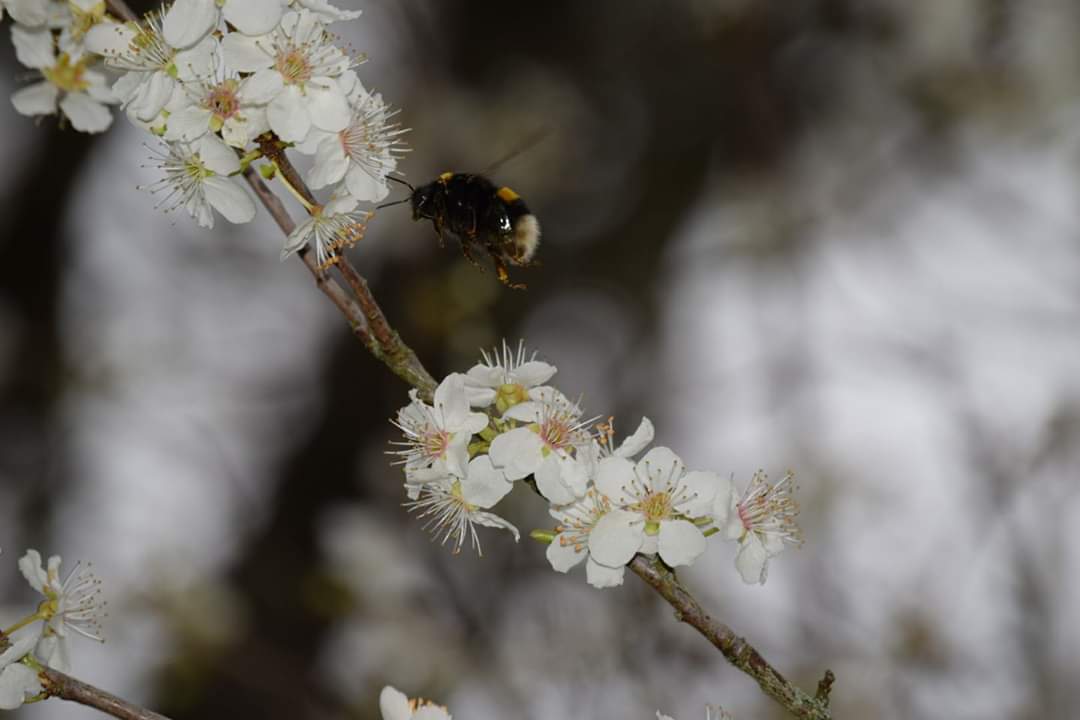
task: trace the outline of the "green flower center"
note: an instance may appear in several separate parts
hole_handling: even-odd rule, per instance
[[[53,85],[67,92],[75,92],[84,90],[90,85],[83,77],[85,69],[85,60],[72,64],[68,55],[64,53],[59,56],[55,65],[42,71],[45,78]]]

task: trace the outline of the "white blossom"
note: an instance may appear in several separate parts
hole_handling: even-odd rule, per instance
[[[114,102],[114,97],[107,85],[105,76],[87,67],[88,56],[74,62],[66,53],[56,54],[52,32],[47,28],[29,29],[13,24],[11,34],[17,57],[22,64],[41,73],[43,80],[15,92],[12,97],[13,106],[21,114],[30,116],[55,114],[60,109],[76,130],[90,133],[103,132],[112,123],[112,113],[106,104]]]
[[[214,224],[213,208],[232,223],[245,223],[251,221],[255,214],[255,204],[243,186],[228,176],[240,170],[239,159],[233,151],[214,135],[205,135],[193,143],[163,143],[165,149],[155,151],[159,169],[164,171],[165,177],[148,187],[154,193],[164,192],[164,196],[156,204],[167,212],[183,207],[200,226],[211,228]]]
[[[60,26],[61,32],[58,39],[58,44],[61,51],[68,54],[74,61],[81,58],[85,50],[84,43],[85,37],[90,28],[103,21],[106,14],[106,3],[102,0],[70,0],[62,4],[63,12],[63,21]]]
[[[740,546],[736,558],[736,567],[745,582],[751,584],[757,583],[764,584],[767,578],[768,560],[779,553],[788,545],[800,546],[803,541],[801,530],[795,523],[799,508],[792,495],[794,488],[794,476],[790,472],[774,485],[770,485],[764,472],[756,472],[746,490],[740,498],[731,497],[729,507],[725,513],[717,506],[715,515],[719,525],[726,520],[726,534],[729,539],[737,540]]]
[[[528,400],[528,390],[545,384],[556,372],[556,368],[548,363],[536,360],[536,352],[527,356],[523,339],[519,343],[516,352],[512,352],[504,339],[501,350],[495,347],[491,352],[481,351],[482,361],[467,372],[467,386],[472,404],[477,407],[486,407],[495,402],[501,413],[514,404]]]
[[[379,701],[382,720],[451,720],[451,716],[446,708],[421,699],[410,699],[392,686],[387,686],[381,691]]]
[[[84,41],[88,50],[104,57],[106,65],[127,72],[114,83],[113,90],[131,116],[144,123],[154,121],[172,98],[179,82],[195,80],[212,72],[214,53],[218,42],[209,36],[190,49],[180,50],[166,41],[162,33],[160,12],[152,12],[147,15],[141,24],[98,23],[88,30]]]
[[[503,415],[503,419],[512,419],[525,424],[500,434],[492,440],[489,452],[496,465],[504,468],[509,479],[517,480],[535,473],[540,492],[558,493],[557,485],[564,484],[572,488],[575,496],[580,496],[584,491],[584,479],[573,466],[562,462],[573,457],[574,452],[589,445],[592,439],[587,429],[592,420],[581,420],[581,409],[554,388],[540,387],[529,392],[529,400],[510,407]]]
[[[597,467],[596,488],[610,498],[617,507],[599,520],[590,537],[590,551],[597,561],[609,566],[625,565],[637,552],[657,553],[670,566],[688,565],[704,552],[706,544],[704,535],[694,520],[710,516],[714,509],[714,498],[724,481],[714,473],[697,471],[687,472],[680,458],[667,447],[652,448],[636,465],[625,458],[614,456],[601,460]]]
[[[433,393],[433,406],[420,401],[416,389],[410,391],[411,403],[400,410],[394,423],[405,435],[404,441],[393,443],[403,448],[394,452],[405,466],[407,480],[414,470],[430,468],[438,463],[437,470],[459,477],[464,476],[468,462],[468,445],[472,436],[488,426],[488,416],[472,411],[465,395],[463,374],[453,373],[442,381]],[[412,492],[412,500],[417,496]]]
[[[475,525],[504,529],[512,533],[516,542],[521,535],[511,523],[488,511],[512,490],[512,486],[501,470],[495,468],[488,455],[481,455],[468,462],[464,475],[456,476],[446,472],[436,472],[434,468],[417,472],[425,478],[417,499],[405,504],[410,510],[418,513],[419,518],[428,518],[424,528],[431,531],[444,544],[452,538],[454,542],[453,552],[457,554],[468,539],[478,554],[482,553]]]
[[[18,562],[19,569],[29,584],[47,599],[38,610],[47,623],[34,652],[49,666],[64,672],[70,669],[69,651],[67,645],[68,629],[91,640],[102,641],[99,617],[103,614],[104,603],[101,598],[100,582],[90,571],[89,567],[78,562],[61,583],[59,572],[62,558],[54,555],[50,557],[46,568],[39,553],[31,548]]]
[[[348,194],[331,200],[324,205],[317,205],[313,207],[307,220],[296,227],[287,237],[281,253],[282,261],[310,243],[316,248],[317,262],[321,268],[325,268],[337,261],[342,250],[352,247],[363,238],[371,212],[356,209],[358,201]]]
[[[165,107],[168,114],[164,139],[171,141],[181,140],[191,142],[210,132],[219,132],[226,143],[233,147],[243,149],[257,136],[269,130],[265,108],[243,92],[248,80],[242,78],[222,61],[218,52],[214,52],[210,69],[194,69],[195,76],[189,81],[181,83]]]
[[[566,573],[584,560],[586,564],[586,579],[589,584],[599,588],[618,586],[623,583],[624,565],[611,567],[599,563],[589,552],[589,536],[599,520],[612,509],[611,501],[594,488],[590,488],[582,498],[569,505],[551,508],[549,512],[560,523],[556,528],[556,534],[546,551],[546,557],[555,571]]]
[[[306,10],[286,13],[280,24],[270,33],[254,37],[235,32],[227,34],[222,42],[227,63],[238,71],[254,73],[245,87],[243,96],[257,102],[267,102],[267,116],[270,127],[281,139],[290,142],[304,141],[312,127],[329,132],[338,132],[347,128],[352,117],[346,93],[349,88],[343,88],[336,79],[349,70],[354,62],[332,43],[331,38],[317,16]],[[351,78],[345,78],[342,83],[351,83]]]
[[[400,136],[407,131],[391,121],[397,111],[390,111],[380,95],[368,92],[357,84],[357,90],[350,94],[351,118],[347,127],[338,132],[328,132],[313,128],[304,143],[296,147],[299,151],[315,155],[314,164],[307,177],[310,187],[317,189],[342,182],[349,195],[360,201],[377,202],[385,198],[389,191],[386,177],[396,169],[398,157],[404,149]]]

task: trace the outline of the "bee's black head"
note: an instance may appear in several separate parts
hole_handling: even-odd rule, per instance
[[[441,184],[437,181],[419,187],[414,190],[410,198],[413,215],[413,220],[430,219],[436,217],[437,211],[435,199],[436,194],[442,190]]]

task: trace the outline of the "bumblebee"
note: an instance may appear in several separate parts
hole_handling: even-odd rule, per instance
[[[403,181],[391,178],[408,186],[411,191],[410,202],[414,221],[431,219],[441,247],[448,232],[458,237],[464,257],[479,267],[474,251],[481,250],[492,257],[499,281],[511,288],[523,289],[526,285],[510,282],[507,265],[526,266],[538,264],[534,259],[540,240],[540,224],[516,192],[508,187],[498,187],[483,175],[445,172],[432,182],[415,188]]]

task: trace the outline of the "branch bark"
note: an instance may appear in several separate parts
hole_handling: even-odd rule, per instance
[[[121,720],[169,720],[169,718],[131,703],[100,689],[55,670],[46,668],[39,675],[47,696],[64,699],[94,708]]]
[[[828,691],[831,687],[833,675],[829,670],[819,685],[818,695],[813,697],[791,683],[763,658],[760,654],[746,639],[739,636],[728,626],[712,618],[679,582],[673,572],[665,567],[659,560],[638,555],[630,563],[629,568],[658,593],[675,609],[676,618],[694,628],[718,649],[729,662],[756,681],[764,693],[778,702],[796,717],[811,720],[832,720],[828,704]]]

